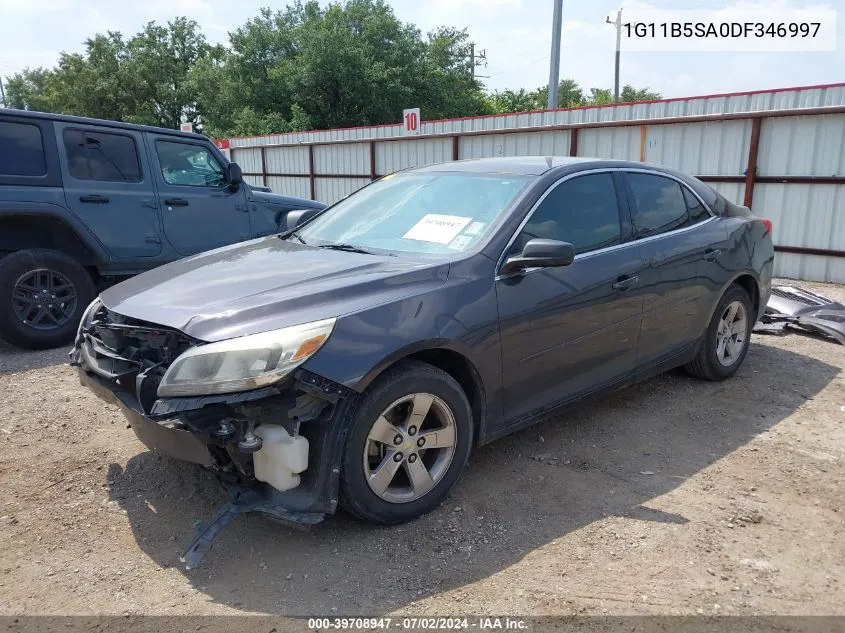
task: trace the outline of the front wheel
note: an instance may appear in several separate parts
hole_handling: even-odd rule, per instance
[[[456,483],[468,460],[473,440],[473,425],[471,409],[465,393],[452,377],[438,368],[418,361],[405,361],[376,381],[364,395],[354,417],[344,453],[341,481],[341,500],[344,508],[361,519],[382,524],[400,523],[417,517],[433,509],[443,500]]]
[[[727,290],[716,309],[702,341],[698,356],[691,362],[685,365],[685,369],[691,374],[699,378],[710,380],[723,380],[735,374],[741,365],[748,350],[753,325],[751,315],[753,311],[748,293],[738,285],[732,285]]]

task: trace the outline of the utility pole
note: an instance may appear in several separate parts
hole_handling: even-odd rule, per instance
[[[621,8],[617,11],[616,20],[612,22],[609,16],[606,19],[606,23],[615,25],[616,31],[615,69],[614,96],[614,104],[619,102],[620,65],[621,33],[622,22],[621,19],[622,10]]]
[[[3,85],[3,79],[0,75],[0,100],[2,100],[2,107],[6,108],[6,100],[5,93]]]
[[[483,64],[487,67],[486,49],[480,50],[476,56],[474,41],[470,45],[470,73],[473,80],[477,78],[488,78],[487,76],[477,75],[476,76],[475,69]]]
[[[553,24],[549,80],[547,109],[553,109],[557,107],[561,45],[562,17],[562,0],[554,0]]]

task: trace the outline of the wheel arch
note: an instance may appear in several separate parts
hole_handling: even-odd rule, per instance
[[[30,249],[49,249],[64,253],[92,272],[104,261],[96,245],[92,244],[66,219],[54,213],[42,211],[15,211],[0,214],[0,252],[7,253]]]
[[[429,341],[404,348],[388,357],[360,380],[356,386],[356,390],[363,392],[380,376],[403,361],[416,360],[429,364],[445,372],[458,382],[470,402],[477,443],[483,432],[487,409],[486,390],[480,373],[467,354],[460,351],[445,341]]]

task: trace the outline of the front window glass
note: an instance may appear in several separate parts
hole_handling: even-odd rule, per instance
[[[218,188],[226,184],[223,169],[207,148],[195,144],[161,141],[156,141],[156,149],[164,180],[167,184],[208,187]]]
[[[338,203],[296,233],[308,244],[349,244],[357,247],[419,253],[453,253],[467,250],[485,236],[494,222],[530,181],[533,177],[499,174],[417,172],[387,176]]]

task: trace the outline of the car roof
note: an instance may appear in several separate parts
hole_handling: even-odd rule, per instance
[[[184,132],[177,130],[152,126],[120,122],[86,117],[22,110],[0,108],[0,113],[4,116],[10,116],[22,118],[56,121],[71,123],[137,131],[145,131],[160,134],[165,134],[193,139],[209,140],[205,136],[195,133]]]
[[[534,156],[518,156],[514,157],[502,157],[461,160],[424,166],[408,171],[425,172],[443,172],[496,173],[527,175],[540,175],[551,170],[568,171],[578,171],[586,169],[605,168],[622,168],[627,167],[675,173],[674,171],[660,166],[637,162],[604,159],[588,157]]]

